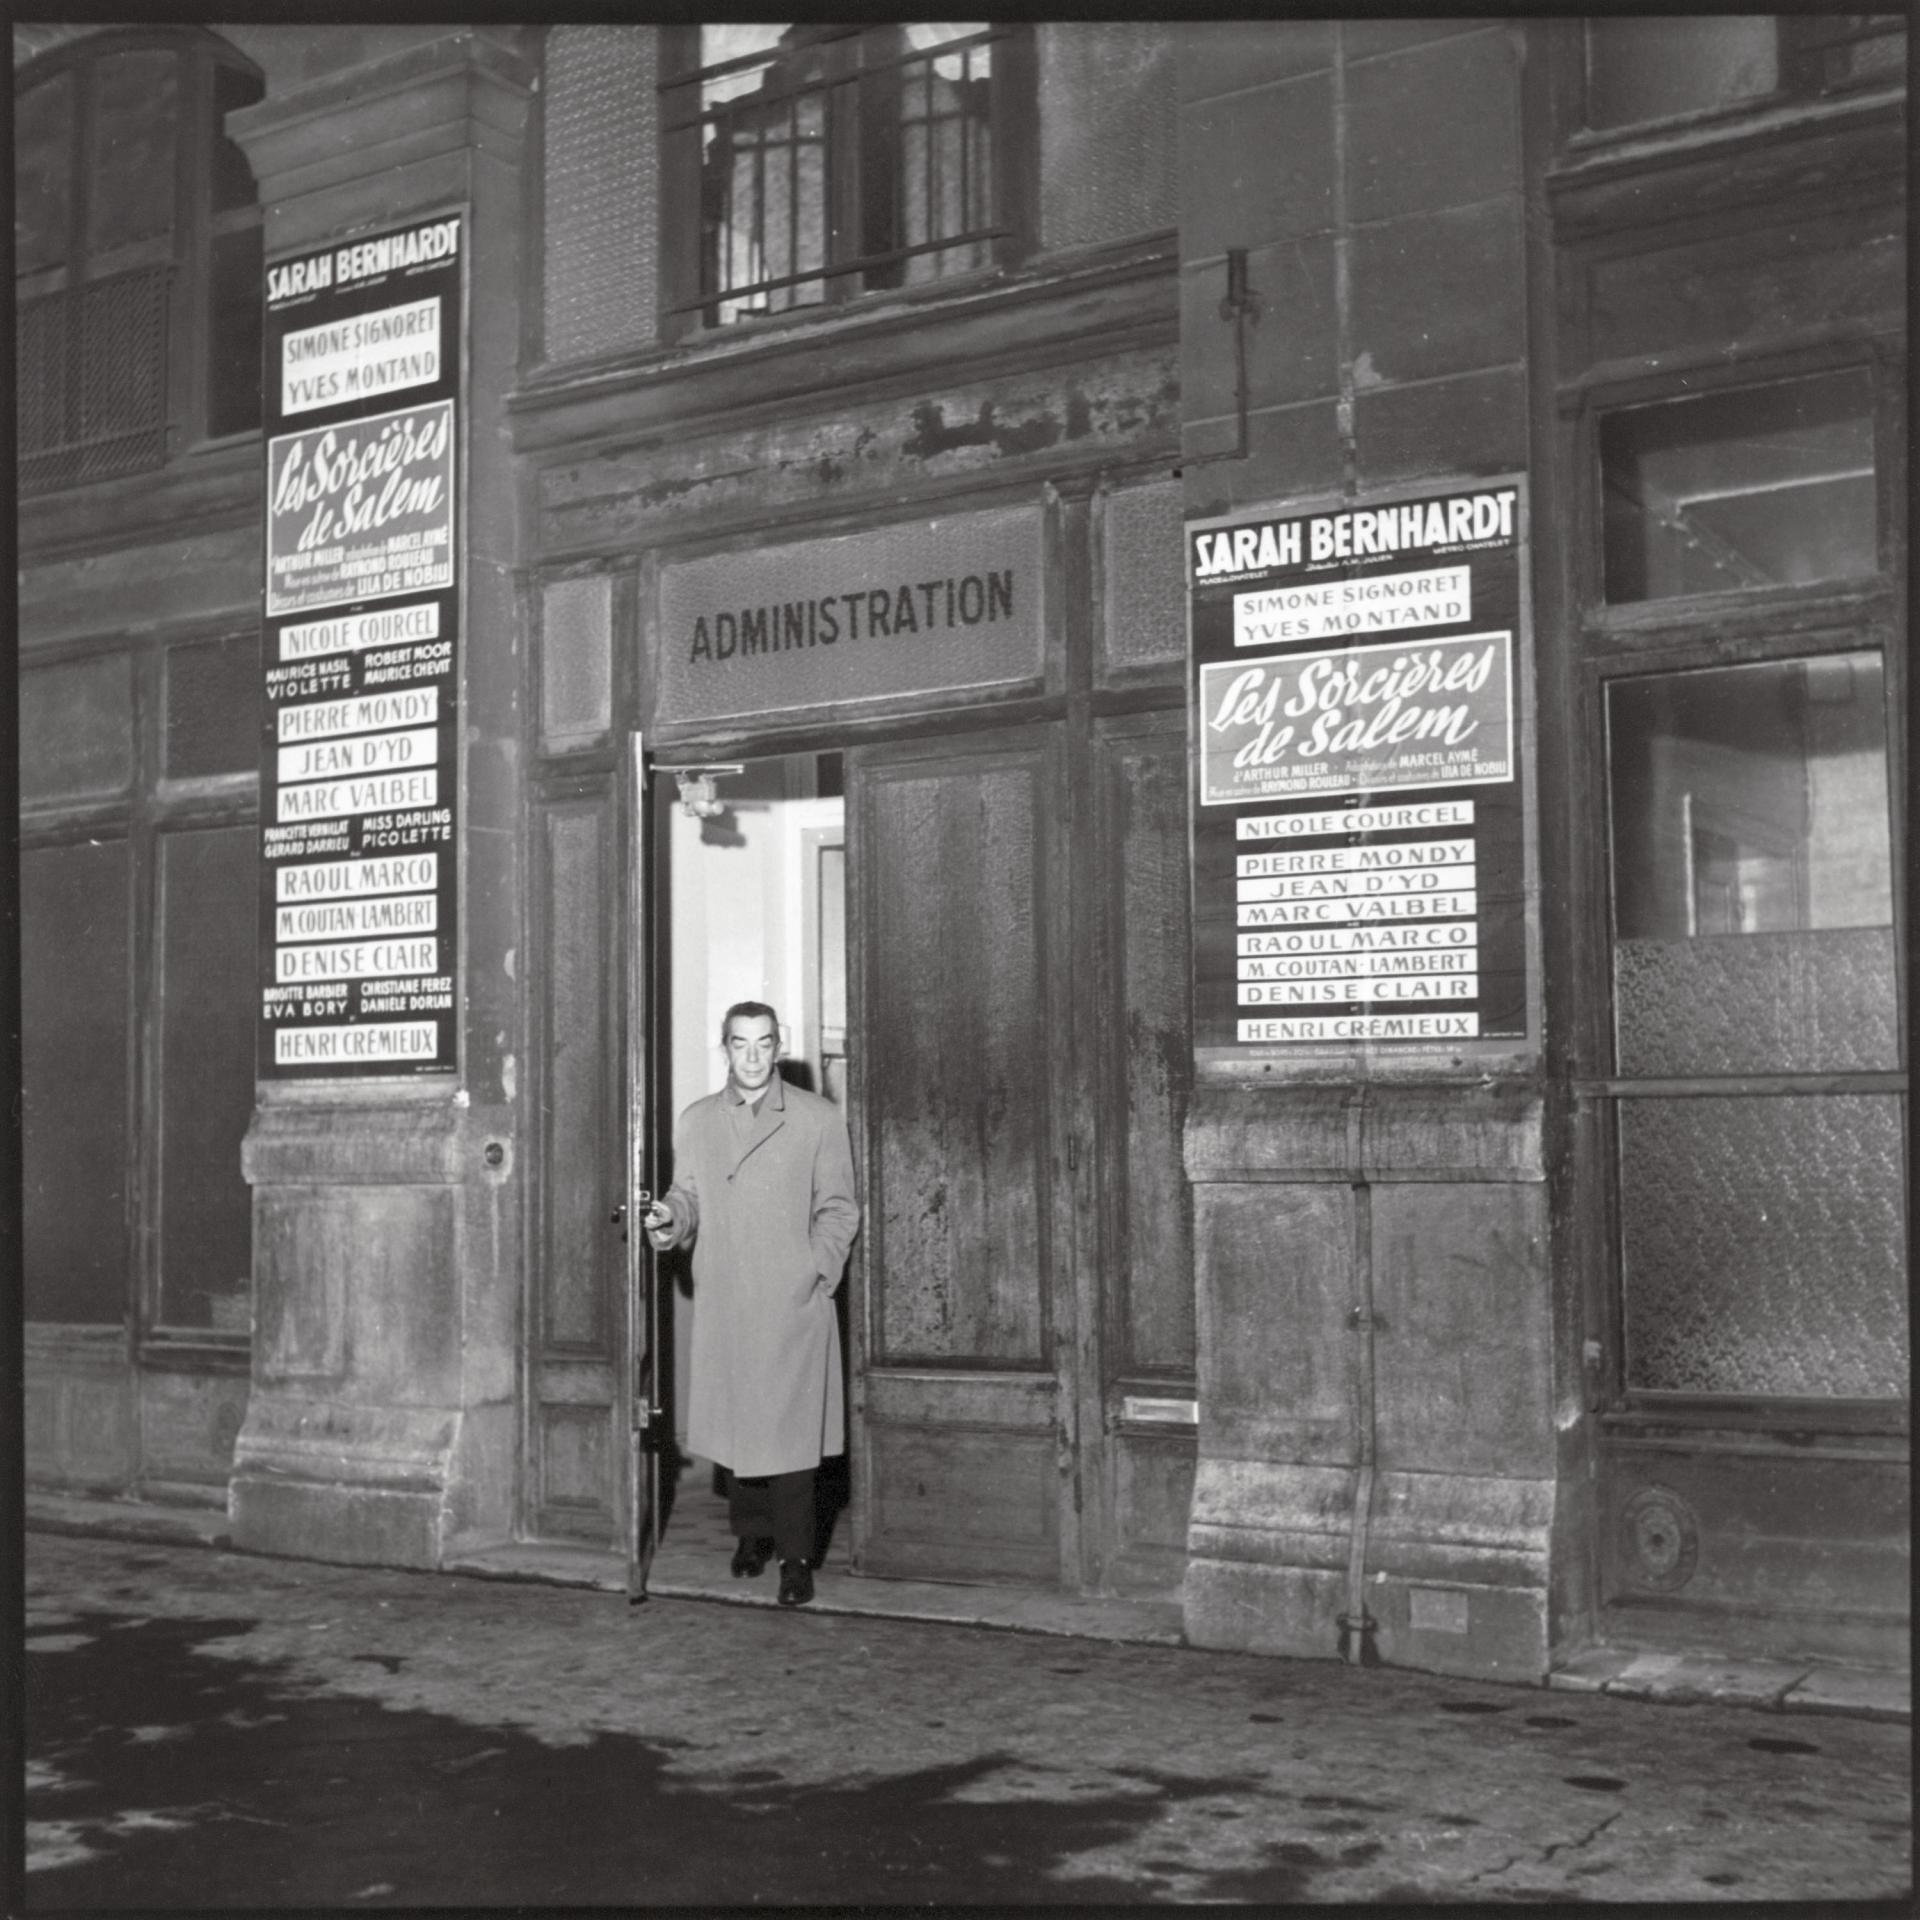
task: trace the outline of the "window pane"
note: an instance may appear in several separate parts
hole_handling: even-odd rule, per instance
[[[1606,129],[1724,105],[1770,93],[1779,85],[1778,28],[1773,16],[1594,18],[1587,23],[1587,122],[1591,128]]]
[[[1625,1076],[1898,1068],[1883,669],[1877,651],[1615,681],[1607,696],[1617,1070]]]
[[[1872,381],[1857,369],[1617,411],[1600,422],[1606,600],[1614,604],[1736,588],[1810,584],[1872,575],[1876,567]]]
[[[1639,1390],[1898,1399],[1907,1391],[1908,1349],[1904,1247],[1902,1102],[1892,1095],[1624,1100],[1618,1103],[1628,1385]]]
[[[243,149],[225,132],[225,116],[231,111],[255,103],[263,93],[262,81],[238,68],[216,66],[213,81],[213,158],[211,184],[211,208],[216,214],[254,205],[256,198],[256,183]]]
[[[58,74],[28,91],[17,101],[15,129],[16,181],[16,271],[21,274],[61,262],[66,257],[72,193],[71,158],[74,76],[70,72]]]
[[[753,313],[779,312],[825,299],[824,280],[791,278],[827,264],[829,73],[837,70],[841,50],[803,38],[799,30],[745,25],[702,28],[703,53],[716,62],[766,51],[767,60],[702,82],[701,106],[715,112],[703,125],[704,287],[715,292],[776,279],[791,282],[717,305],[722,323]]]
[[[208,434],[215,437],[257,428],[261,419],[263,236],[258,224],[216,237],[211,248],[211,279],[208,308]]]
[[[252,770],[260,755],[261,644],[257,635],[175,647],[166,655],[163,771],[172,780]]]
[[[257,868],[256,831],[251,825],[165,834],[160,841],[163,974],[161,1001],[161,1267],[158,1318],[163,1326],[247,1331],[251,1282],[251,1195],[240,1170],[241,1145],[254,1103],[254,1022]]]
[[[132,778],[132,672],[127,654],[113,653],[26,669],[20,675],[20,789],[23,800],[42,801],[121,792]]]
[[[854,294],[933,280],[989,264],[991,243],[956,238],[991,225],[994,187],[991,117],[992,44],[964,44],[987,25],[961,22],[851,27],[706,26],[701,29],[702,291],[715,295],[707,314],[719,322],[823,302],[836,288]],[[736,61],[748,62],[734,71],[705,71]]]
[[[789,28],[779,24],[736,22],[700,26],[700,67],[704,69],[776,50]],[[765,68],[751,65],[732,74],[715,76],[702,84],[702,104],[712,104],[759,85]]]
[[[20,857],[25,1314],[31,1320],[81,1324],[118,1324],[126,1312],[128,1242],[126,1226],[128,929],[127,848],[123,839],[29,850]]]
[[[1781,22],[1791,50],[1788,62],[1790,83],[1795,91],[1813,93],[1859,83],[1897,81],[1903,77],[1906,55],[1905,16],[1897,14],[1810,14],[1789,17]]]
[[[80,445],[80,479],[103,477],[108,473],[137,470],[164,459],[168,383],[168,269],[157,265],[90,282],[83,290],[79,306],[81,370],[76,438]]]
[[[134,50],[105,57],[93,67],[92,167],[88,205],[88,246],[95,253],[168,232],[173,223],[174,135],[178,110],[178,61],[171,51]]]
[[[957,48],[905,66],[901,78],[896,232],[900,246],[914,247],[992,225],[991,43]],[[979,241],[912,258],[905,263],[905,280],[918,283],[976,269],[990,263],[990,242]],[[917,49],[984,28],[978,23],[952,23],[935,26],[908,26],[903,30],[908,44]]]

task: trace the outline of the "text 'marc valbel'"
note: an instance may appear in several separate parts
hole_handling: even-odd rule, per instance
[[[458,775],[461,583],[459,484],[463,405],[465,214],[456,210],[268,263],[265,313],[266,577],[264,590],[260,1078],[273,1080],[454,1071],[458,1063]]]
[[[1186,528],[1192,657],[1196,1061],[1214,1069],[1400,1058],[1462,1063],[1525,1045],[1529,1010],[1521,744],[1523,492],[1518,479],[1405,498],[1349,501],[1291,515],[1255,512]]]

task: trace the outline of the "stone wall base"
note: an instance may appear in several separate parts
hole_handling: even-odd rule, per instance
[[[230,1529],[234,1546],[245,1551],[342,1563],[434,1569],[440,1565],[443,1505],[440,1494],[360,1486],[304,1484],[251,1475],[236,1475],[230,1494]]]
[[[448,1492],[462,1416],[457,1410],[381,1407],[258,1391],[237,1449],[229,1500],[234,1544],[245,1550],[348,1563],[434,1568],[440,1564],[448,1530]]]
[[[1478,1677],[1536,1681],[1549,1670],[1548,1542],[1555,1488],[1547,1481],[1383,1471],[1375,1479],[1362,1574],[1370,1656],[1382,1663]],[[1341,1617],[1351,1612],[1348,1581],[1358,1469],[1203,1459],[1196,1484],[1183,1603],[1186,1636],[1193,1645],[1305,1657],[1341,1657]]]

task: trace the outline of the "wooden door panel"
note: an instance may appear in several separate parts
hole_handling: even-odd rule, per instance
[[[1035,726],[1013,733],[856,751],[848,757],[854,895],[855,1110],[866,1210],[855,1360],[860,1426],[855,1535],[862,1565],[875,1573],[1057,1580],[1072,1500],[1071,1456],[1059,1442],[1055,1347],[1067,1231],[1056,1181],[1060,1086],[1071,1038],[1055,1015],[1059,915],[1060,729]]]
[[[871,1478],[868,1567],[873,1571],[968,1580],[1021,1580],[1050,1585],[1058,1579],[1060,1482],[1054,1432],[1030,1433],[875,1424],[870,1428],[866,1470]]]
[[[1102,1586],[1126,1592],[1176,1590],[1184,1572],[1186,1519],[1196,1461],[1195,1322],[1190,1193],[1183,1168],[1182,1133],[1191,1091],[1186,728],[1184,710],[1097,722],[1092,742],[1095,805],[1087,919],[1098,931],[1095,1057],[1098,1277],[1092,1288],[1100,1332],[1101,1376],[1080,1425],[1104,1435],[1102,1524],[1089,1569]]]
[[[871,1418],[900,1424],[923,1418],[942,1425],[977,1423],[1008,1429],[1053,1429],[1056,1417],[1056,1384],[1054,1375],[1030,1372],[998,1375],[978,1370],[873,1368],[866,1381],[866,1405]]]
[[[1191,1093],[1192,1057],[1188,978],[1187,766],[1184,713],[1107,724],[1094,736],[1099,802],[1098,914],[1105,934],[1099,1058],[1105,1081],[1099,1102],[1103,1266],[1113,1278],[1106,1338],[1118,1373],[1192,1382],[1194,1365],[1195,1319],[1189,1191],[1182,1158],[1182,1131]]]
[[[865,1385],[876,1531],[922,1574],[964,1578],[990,1565],[998,1576],[1050,1582],[1057,1576],[1060,1550],[1058,1512],[1061,1490],[1055,1380],[1051,1374],[1005,1374],[927,1368],[870,1372]]]
[[[873,1148],[868,1231],[887,1284],[879,1293],[878,1355],[888,1363],[933,1360],[1037,1366],[1044,1362],[1045,1050],[1040,1029],[1044,962],[1036,853],[1042,764],[1028,752],[986,764],[951,761],[876,774],[866,843],[871,969],[866,1037],[868,1109]]]
[[[614,795],[605,789],[540,800],[535,805],[534,881],[546,1025],[539,1051],[536,1147],[539,1169],[530,1306],[525,1524],[533,1534],[618,1544],[624,1479],[616,1433],[619,1314],[616,1237],[609,1232],[610,1178],[619,1166],[607,1143],[621,1138],[618,1061],[621,1026],[617,1007],[614,927],[616,818]]]

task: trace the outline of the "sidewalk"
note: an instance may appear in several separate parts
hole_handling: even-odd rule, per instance
[[[1681,1706],[1146,1644],[658,1597],[639,1607],[592,1587],[342,1568],[189,1547],[40,1532],[28,1536],[29,1907],[370,1905],[961,1904],[1627,1899],[1899,1900],[1911,1885],[1909,1741],[1905,1726],[1850,1716],[1793,1721],[1715,1702]]]
[[[1908,1674],[1799,1661],[1752,1661],[1595,1647],[1571,1655],[1547,1677],[1548,1687],[1677,1704],[1708,1702],[1792,1713],[1838,1714],[1911,1723],[1911,1682]],[[852,1578],[829,1566],[820,1576],[814,1610],[1173,1646],[1183,1643],[1179,1609],[1170,1603],[1058,1595],[1028,1588]],[[648,1591],[662,1599],[699,1599],[746,1606],[775,1606],[772,1583],[744,1583],[730,1579],[724,1502],[704,1494],[690,1477],[682,1488],[680,1513],[652,1568]],[[28,1501],[28,1526],[45,1531],[223,1547],[229,1544],[224,1514],[212,1509],[177,1509],[34,1494]],[[610,1552],[546,1542],[513,1544],[457,1558],[448,1570],[465,1575],[625,1592],[626,1562]]]

